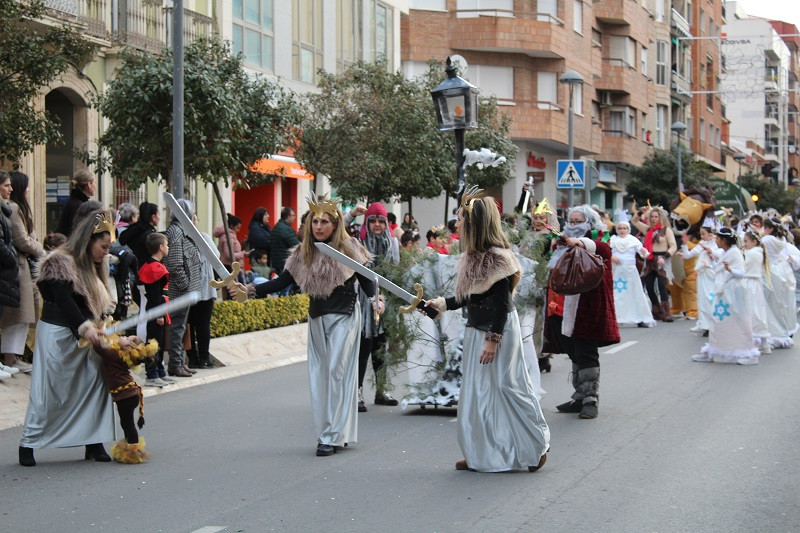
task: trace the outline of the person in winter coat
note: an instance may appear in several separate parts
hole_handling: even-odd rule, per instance
[[[266,252],[270,252],[271,232],[269,222],[270,215],[266,208],[260,207],[255,210],[249,225],[248,243],[251,250],[262,250]]]
[[[44,254],[44,250],[37,237],[34,227],[32,213],[27,198],[29,187],[29,177],[21,172],[10,172],[12,191],[10,196],[12,241],[17,254],[20,301],[20,307],[6,309],[0,318],[0,329],[2,329],[2,351],[4,359],[3,363],[6,367],[15,368],[24,373],[31,372],[32,366],[18,359],[24,352],[29,327],[38,321],[40,303],[39,292],[35,289],[31,262],[37,263]]]
[[[160,220],[160,212],[157,205],[149,202],[142,202],[139,207],[139,215],[138,220],[134,223],[129,225],[127,229],[118,236],[118,244],[129,247],[136,257],[138,266],[144,265],[150,256],[147,250],[146,241],[149,234],[155,232]]]
[[[71,181],[72,187],[69,198],[62,212],[56,232],[61,233],[69,237],[73,229],[73,219],[79,207],[96,193],[96,183],[94,175],[88,170],[79,170],[73,177]]]
[[[270,254],[271,266],[275,269],[278,274],[282,273],[286,261],[289,256],[290,249],[300,243],[296,233],[291,226],[294,221],[296,216],[294,211],[288,207],[284,207],[281,211],[281,216],[280,220],[273,228],[271,233],[270,248]]]
[[[213,229],[212,236],[218,239],[218,248],[220,252],[220,261],[231,271],[233,261],[239,262],[241,267],[245,266],[242,264],[244,257],[249,253],[242,250],[242,246],[237,237],[238,232],[242,226],[242,222],[240,218],[229,213],[227,214],[228,228],[228,235],[230,239],[230,244],[233,248],[233,255],[229,250],[229,240],[226,236],[224,226],[221,225]]]
[[[10,174],[0,170],[0,313],[5,314],[8,310],[20,307],[19,268],[17,254],[13,244],[12,229],[10,218],[12,214],[11,207],[6,203],[10,200],[12,189]],[[0,379],[11,377],[12,373],[5,370],[0,370]]]

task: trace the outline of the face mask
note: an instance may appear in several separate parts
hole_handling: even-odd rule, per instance
[[[568,224],[564,230],[565,236],[575,238],[583,237],[591,228],[588,222],[584,222],[576,225]]]

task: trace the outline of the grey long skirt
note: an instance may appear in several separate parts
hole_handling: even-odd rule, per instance
[[[358,357],[360,345],[361,315],[360,309],[356,304],[352,315],[328,314],[308,320],[308,361],[309,381],[314,428],[319,443],[337,446],[357,442],[357,410]]]
[[[74,447],[89,444],[115,441],[115,422],[112,399],[101,376],[100,359],[90,347],[80,348],[69,328],[40,321],[37,326],[29,404],[22,433],[21,446],[32,448]]]
[[[499,346],[493,363],[484,365],[480,363],[485,332],[471,327],[466,327],[463,347],[462,368],[463,375],[458,408],[458,441],[469,468],[485,472],[499,472],[535,466],[549,447],[550,433],[539,404],[535,397],[531,380],[524,360],[518,316],[515,310],[509,313],[503,333],[503,341]]]

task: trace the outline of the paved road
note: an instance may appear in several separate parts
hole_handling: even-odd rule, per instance
[[[602,357],[601,417],[591,422],[555,413],[554,406],[569,398],[568,360],[556,359],[552,374],[543,375],[543,409],[552,429],[552,448],[546,467],[538,473],[484,474],[454,471],[453,464],[460,457],[455,438],[454,409],[427,410],[374,407],[360,417],[359,443],[329,458],[315,458],[304,363],[150,398],[146,406],[145,435],[154,458],[144,465],[103,464],[79,460],[83,450],[43,450],[37,453],[38,467],[26,469],[15,464],[20,428],[0,432],[1,531],[94,531],[135,532],[394,531],[444,532],[455,531],[800,531],[800,485],[798,384],[800,349],[778,351],[753,367],[693,363],[689,359],[703,341],[686,331],[691,323],[683,321],[649,330],[624,329],[622,349]]]

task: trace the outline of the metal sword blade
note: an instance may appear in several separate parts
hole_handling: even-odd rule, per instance
[[[196,245],[199,251],[210,263],[213,269],[222,280],[226,278],[231,274],[228,270],[222,263],[213,247],[208,243],[177,202],[174,196],[168,192],[164,192],[163,197],[165,203],[170,210],[170,214],[177,218],[183,230],[192,240]]]
[[[130,317],[115,324],[105,329],[105,335],[111,335],[128,329],[150,321],[162,317],[171,312],[190,307],[198,302],[201,294],[197,291],[190,292],[163,304],[146,311],[144,313]]]
[[[324,243],[316,241],[315,245],[319,251],[369,279],[373,279],[377,282],[379,286],[409,303],[414,302],[417,297],[400,287],[344,254]]]

